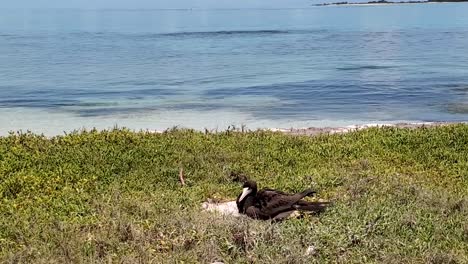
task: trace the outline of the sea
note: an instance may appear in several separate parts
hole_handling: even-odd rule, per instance
[[[337,6],[272,9],[109,9],[93,10],[71,9],[0,9],[0,135],[6,135],[11,131],[30,131],[47,135],[57,135],[83,129],[124,127],[135,130],[161,131],[172,127],[217,130],[243,126],[249,129],[321,127],[333,127],[360,124],[449,121],[454,122],[468,122],[468,3],[445,3],[441,4],[412,4]]]

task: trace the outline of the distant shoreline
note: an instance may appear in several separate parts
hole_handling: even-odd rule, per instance
[[[435,0],[421,1],[395,1],[379,0],[381,1],[377,1],[361,2],[363,3],[357,2],[346,2],[348,1],[339,2],[327,3],[315,4],[312,6],[372,6],[383,5],[404,4],[421,4],[442,3],[457,3],[468,2],[468,0],[451,0],[439,1]]]

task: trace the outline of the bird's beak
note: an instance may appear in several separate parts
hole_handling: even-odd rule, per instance
[[[242,201],[246,196],[252,192],[252,190],[250,188],[246,187],[245,189],[244,187],[241,195],[239,199],[239,201]]]

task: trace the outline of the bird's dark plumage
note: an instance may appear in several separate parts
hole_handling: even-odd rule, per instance
[[[237,198],[236,202],[239,212],[252,218],[265,220],[270,219],[280,220],[286,217],[293,212],[297,210],[302,211],[308,211],[317,213],[324,210],[328,203],[322,202],[310,202],[302,200],[305,196],[312,196],[315,192],[309,189],[297,194],[290,194],[280,191],[268,188],[257,191],[257,184],[253,181],[246,181],[243,186],[243,191]]]

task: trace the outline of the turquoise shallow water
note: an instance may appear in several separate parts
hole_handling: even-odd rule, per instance
[[[60,9],[50,10],[0,10],[0,134],[19,129],[51,134],[56,134],[84,127],[108,128],[116,125],[139,129],[163,129],[176,125],[195,128],[225,128],[229,125],[246,125],[251,128],[303,126],[337,126],[353,124],[410,121],[468,121],[468,11],[468,4],[440,4],[320,7],[306,9],[192,10],[81,10]]]

